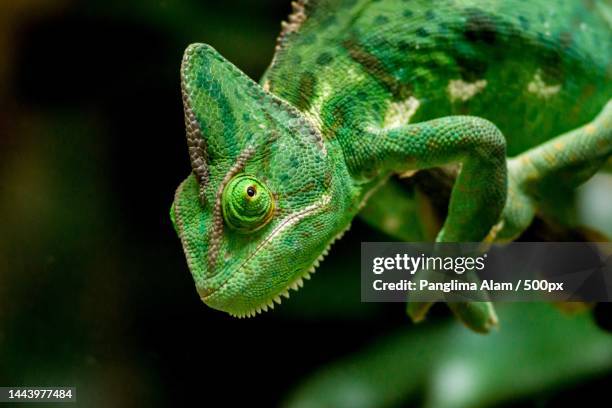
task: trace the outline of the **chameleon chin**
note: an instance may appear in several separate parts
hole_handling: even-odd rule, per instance
[[[236,316],[251,316],[274,306],[289,289],[298,289],[365,204],[386,197],[382,205],[390,208],[415,198],[395,187],[389,201],[392,175],[460,163],[444,223],[434,239],[439,242],[512,241],[530,225],[535,213],[551,208],[550,201],[569,193],[596,172],[612,154],[612,49],[610,27],[611,5],[605,2],[562,2],[551,6],[549,1],[466,1],[433,6],[430,1],[319,0],[294,2],[294,12],[283,26],[273,60],[258,84],[206,44],[192,44],[185,52],[181,69],[181,82],[189,156],[193,171],[176,191],[171,216],[200,296],[206,304]],[[462,321],[474,330],[486,332],[498,322],[491,303],[448,304]],[[422,320],[430,304],[410,304],[409,315],[415,320]],[[427,221],[415,215],[416,220],[393,220],[394,232]],[[390,223],[383,216],[370,221],[384,230]],[[557,200],[552,207],[571,205]]]

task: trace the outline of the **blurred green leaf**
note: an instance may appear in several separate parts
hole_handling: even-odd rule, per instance
[[[396,406],[409,400],[421,401],[426,407],[451,408],[484,406],[518,398],[571,383],[582,378],[606,372],[612,367],[612,337],[597,328],[588,314],[570,317],[562,315],[549,304],[513,304],[501,306],[499,312],[502,325],[500,330],[487,336],[472,333],[455,322],[396,333],[360,353],[333,364],[317,372],[297,387],[287,400],[286,406],[293,408],[349,407],[356,408]]]

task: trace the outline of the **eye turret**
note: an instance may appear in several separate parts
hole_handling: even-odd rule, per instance
[[[226,224],[231,228],[242,233],[247,233],[255,231],[267,224],[273,215],[274,205],[274,199],[269,189],[261,182],[253,176],[245,174],[239,174],[229,181],[222,194],[222,202],[223,216]]]

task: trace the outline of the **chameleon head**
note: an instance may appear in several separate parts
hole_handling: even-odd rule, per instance
[[[250,316],[268,308],[291,288],[296,289],[314,268],[335,237],[347,228],[356,209],[350,197],[352,183],[340,154],[324,141],[319,130],[296,109],[263,89],[207,45],[193,44],[186,49],[181,70],[182,93],[192,173],[177,189],[170,215],[182,243],[189,267],[202,300],[210,306],[237,316]]]

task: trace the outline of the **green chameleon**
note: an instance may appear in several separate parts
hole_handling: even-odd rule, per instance
[[[412,205],[417,198],[409,190],[400,188],[393,175],[409,176],[420,170],[454,167],[456,175],[444,224],[436,230],[436,242],[511,241],[524,231],[541,211],[563,219],[563,209],[570,205],[573,190],[605,165],[612,152],[612,9],[610,2],[592,0],[449,0],[324,0],[294,2],[291,17],[283,24],[274,58],[258,85],[208,45],[192,43],[185,52],[181,69],[182,96],[192,174],[178,187],[170,213],[201,299],[209,306],[243,318],[269,309],[302,285],[368,200],[373,207],[395,209]],[[472,329],[485,332],[498,322],[493,307],[489,302],[448,303],[457,316]],[[419,210],[391,223],[384,212],[373,211],[367,220],[397,237],[416,236],[408,231],[427,219]],[[430,304],[409,303],[408,314],[416,321],[423,319]]]

